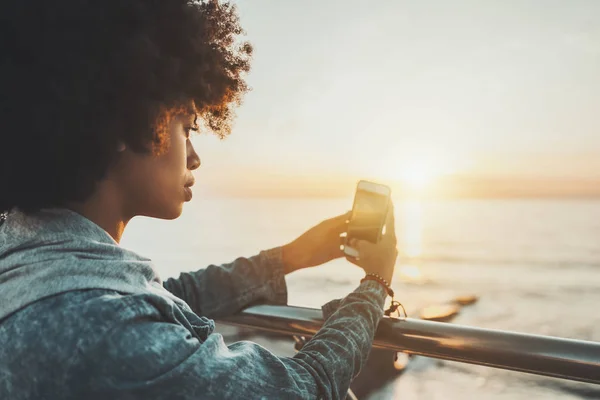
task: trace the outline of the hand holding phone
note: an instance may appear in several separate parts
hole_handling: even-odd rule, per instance
[[[359,257],[346,257],[349,261],[363,269],[367,273],[371,273],[378,274],[388,282],[392,282],[398,252],[396,247],[397,243],[394,228],[394,217],[393,208],[390,207],[386,224],[386,232],[382,235],[381,240],[377,243],[373,243],[366,240],[354,239],[350,239],[350,246],[358,252]]]
[[[358,182],[355,194],[354,201],[348,228],[347,236],[348,240],[353,239],[357,239],[366,240],[376,244],[380,240],[386,219],[387,212],[391,202],[391,189],[387,186],[363,180]],[[351,247],[347,247],[346,255],[356,256]]]
[[[393,208],[391,201],[391,191],[389,187],[371,182],[365,181],[360,181],[357,186],[354,203],[348,227],[347,240],[343,250],[349,261],[361,267],[368,273],[377,273],[390,282],[393,275],[395,263],[397,256],[395,228]],[[386,231],[383,235],[384,226]]]

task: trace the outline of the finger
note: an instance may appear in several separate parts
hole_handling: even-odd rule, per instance
[[[372,245],[373,244],[365,240],[355,239],[350,239],[349,244],[349,246],[353,248],[359,252],[360,255],[360,252],[367,249],[368,247]]]
[[[343,214],[343,215],[345,218],[345,223],[349,223],[351,218],[352,212],[351,210],[350,210]]]
[[[345,245],[341,244],[331,253],[333,253],[333,257],[336,258],[344,257],[345,255],[344,250],[344,246]]]
[[[347,257],[345,258],[350,258],[356,261],[358,260],[360,256],[360,252],[358,248],[359,247],[358,242],[356,239],[350,239],[344,247],[343,251],[344,253]]]
[[[347,234],[348,233],[344,232],[339,235],[339,242],[340,246],[346,245],[347,243],[348,237],[347,239]]]
[[[348,212],[340,215],[325,221],[326,225],[330,225],[332,231],[338,234],[346,232],[348,222],[350,218],[351,212]]]

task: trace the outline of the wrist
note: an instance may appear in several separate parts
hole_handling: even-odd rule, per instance
[[[367,273],[365,277],[361,280],[361,283],[367,281],[374,281],[381,285],[385,290],[389,296],[393,298],[394,296],[394,292],[391,287],[391,283],[380,275],[375,273]]]
[[[282,246],[282,258],[284,269],[285,274],[288,274],[297,270],[304,268],[302,259],[303,255],[298,251],[293,242]]]
[[[392,274],[388,273],[377,272],[373,271],[365,271],[365,277],[370,276],[375,276],[380,278],[388,284],[391,284],[392,276]]]

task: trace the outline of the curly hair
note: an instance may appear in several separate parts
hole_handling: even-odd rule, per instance
[[[0,13],[0,34],[3,49],[0,53],[0,212],[17,207],[27,213],[41,208],[61,206],[70,201],[83,201],[93,193],[96,183],[104,177],[115,157],[118,143],[123,141],[132,151],[159,154],[168,146],[165,133],[169,119],[182,112],[194,112],[204,128],[224,137],[229,133],[234,108],[248,89],[243,75],[250,70],[251,45],[241,40],[242,31],[235,6],[227,2],[186,0],[59,0],[13,0],[3,4]]]

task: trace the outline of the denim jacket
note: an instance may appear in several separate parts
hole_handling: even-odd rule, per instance
[[[280,248],[271,249],[249,258],[239,258],[227,265],[214,265],[161,282],[150,260],[120,246],[101,228],[81,215],[67,209],[46,209],[34,214],[26,214],[14,209],[0,228],[0,399],[283,399],[344,398],[351,382],[367,360],[376,328],[381,318],[385,292],[375,281],[364,282],[345,298],[324,307],[325,323],[316,335],[293,357],[279,357],[259,345],[245,341],[226,345],[221,335],[213,332],[215,318],[231,315],[252,304],[286,304],[287,298]]]

